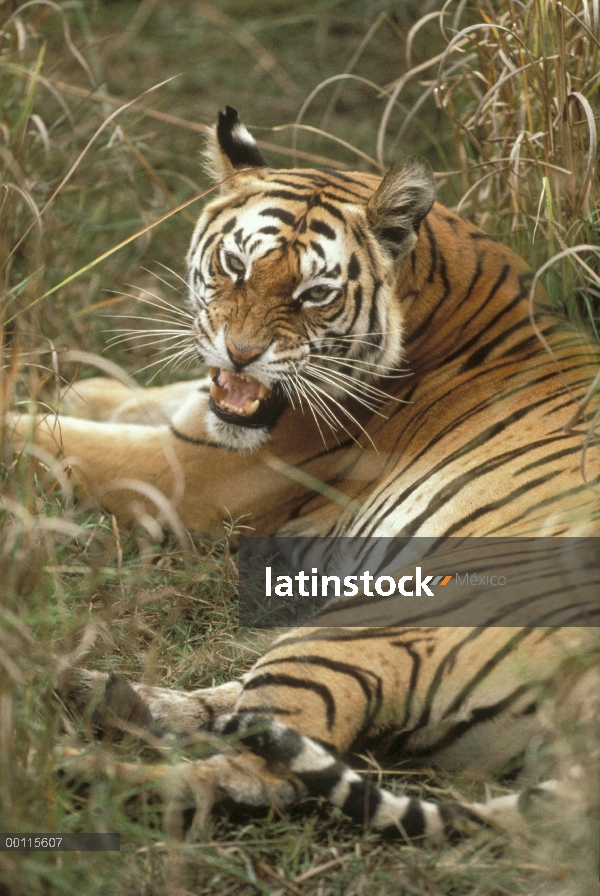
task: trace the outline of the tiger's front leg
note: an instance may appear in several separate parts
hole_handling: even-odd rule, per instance
[[[307,489],[274,469],[263,451],[251,453],[226,449],[211,436],[207,423],[209,411],[207,394],[196,389],[181,404],[169,423],[151,424],[97,421],[51,414],[32,416],[12,414],[7,421],[9,437],[20,451],[28,451],[28,444],[35,444],[31,452],[49,466],[58,454],[69,471],[77,495],[91,496],[123,525],[130,527],[147,523],[149,516],[164,527],[184,527],[211,537],[222,537],[224,522],[244,518],[244,523],[262,534],[270,534],[284,523]],[[304,446],[292,428],[283,428],[275,450],[280,455],[289,453],[292,445],[297,458],[310,451],[312,432],[308,426],[303,430]]]
[[[197,392],[208,393],[210,384],[209,377],[176,383],[159,387],[134,388],[116,379],[107,377],[95,377],[77,381],[69,386],[62,394],[58,410],[61,415],[99,421],[133,423],[152,425],[168,422],[180,409],[183,403]]]

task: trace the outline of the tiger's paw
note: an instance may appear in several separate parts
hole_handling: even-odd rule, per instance
[[[76,785],[79,792],[83,786],[100,782],[109,783],[112,798],[124,795],[133,814],[141,814],[145,805],[157,806],[165,833],[177,839],[197,840],[202,838],[211,813],[216,806],[229,801],[241,807],[283,809],[298,801],[305,794],[300,784],[269,772],[263,759],[249,753],[235,755],[217,754],[205,759],[190,761],[159,762],[154,764],[120,760],[113,752],[102,746],[85,749],[64,746],[55,748],[54,754],[58,770],[64,783]]]

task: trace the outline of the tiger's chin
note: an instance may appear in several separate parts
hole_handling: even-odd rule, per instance
[[[270,440],[270,429],[265,426],[253,428],[222,420],[214,412],[208,414],[207,423],[208,434],[213,442],[217,443],[224,448],[240,452],[252,453],[257,451]]]

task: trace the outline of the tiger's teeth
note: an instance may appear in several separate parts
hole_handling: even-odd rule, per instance
[[[258,396],[259,400],[263,400],[269,391],[268,387],[266,387],[263,383],[259,383],[259,394]]]
[[[257,410],[259,406],[259,400],[257,399],[254,400],[246,399],[244,406],[243,411],[246,416],[250,416],[254,414]]]
[[[212,380],[216,376],[219,371],[218,367],[211,366],[210,368],[209,366],[209,376]]]
[[[213,382],[211,382],[209,391],[211,396],[216,402],[220,404],[224,398],[226,394],[225,390],[219,387]]]

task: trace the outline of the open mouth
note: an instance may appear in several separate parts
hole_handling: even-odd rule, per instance
[[[276,423],[287,404],[282,391],[277,384],[269,388],[256,379],[244,374],[211,366],[209,373],[211,379],[210,394],[210,408],[220,420],[237,425],[256,428],[261,427],[271,428]]]

